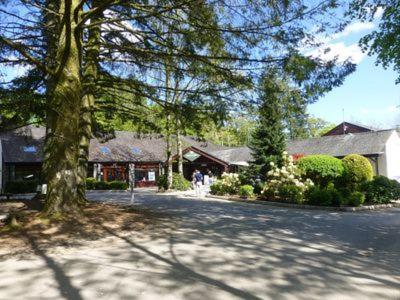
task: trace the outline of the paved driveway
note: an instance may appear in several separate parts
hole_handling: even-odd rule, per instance
[[[0,299],[220,299],[400,299],[400,208],[378,212],[348,213],[272,208],[265,206],[177,196],[155,195],[151,193],[143,193],[135,197],[135,204],[166,213],[167,218],[161,225],[147,231],[124,236],[115,235],[106,239],[89,243],[84,247],[53,252],[42,251],[28,259],[21,260],[11,259],[0,263]],[[121,193],[90,193],[90,199],[129,202],[129,195]]]

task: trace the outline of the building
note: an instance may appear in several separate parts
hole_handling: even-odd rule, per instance
[[[158,177],[163,173],[166,161],[166,144],[164,136],[155,134],[147,135],[123,131],[116,131],[114,137],[106,141],[93,138],[90,142],[88,176],[97,178],[98,180],[109,181],[118,180],[129,181],[129,170],[134,171],[135,185],[139,187],[154,186]],[[42,180],[43,149],[45,140],[45,127],[27,126],[16,130],[0,134],[0,153],[2,174],[0,184],[8,181],[25,180]],[[184,174],[189,180],[194,170],[198,169],[204,172],[208,170],[219,176],[223,172],[236,171],[239,167],[247,164],[247,149],[222,147],[206,141],[186,136],[182,137],[184,165]],[[174,149],[174,159],[176,160],[176,149]],[[176,162],[173,167],[177,170]]]
[[[161,135],[144,135],[123,131],[116,131],[114,137],[106,141],[93,138],[90,142],[88,176],[97,178],[98,180],[109,181],[117,180],[128,181],[130,170],[134,175],[135,187],[155,186],[158,177],[164,172],[166,161],[166,145],[165,138]],[[369,158],[376,174],[383,175],[400,181],[400,139],[397,130],[378,130],[347,122],[343,122],[322,137],[288,141],[287,149],[290,154],[304,155],[319,154],[326,154],[341,158],[349,154],[359,154]],[[0,176],[0,188],[6,181],[25,180],[34,180],[41,181],[41,171],[43,159],[43,149],[45,137],[45,131],[43,127],[27,126],[20,129],[0,134],[0,168],[2,176]],[[184,176],[189,180],[195,168],[205,173],[208,170],[217,175],[227,172],[237,172],[239,168],[247,166],[252,159],[251,150],[247,147],[225,147],[191,137],[182,137]],[[174,168],[177,172],[176,149],[173,149]]]
[[[293,154],[311,155],[312,154],[324,154],[331,155],[335,157],[341,158],[349,154],[359,154],[367,157],[370,161],[376,174],[385,176],[400,181],[400,139],[399,134],[395,129],[383,130],[379,130],[347,122],[343,122],[321,137],[289,141],[287,148],[288,153]],[[339,134],[341,130],[346,133]]]

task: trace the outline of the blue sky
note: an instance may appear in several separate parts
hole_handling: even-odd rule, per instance
[[[333,90],[318,101],[317,103],[310,105],[308,110],[310,114],[334,123],[340,123],[343,119],[343,108],[345,121],[353,121],[382,128],[388,128],[400,126],[400,84],[396,86],[395,81],[398,76],[395,72],[390,69],[385,70],[383,67],[375,65],[376,57],[371,57],[362,52],[357,43],[361,37],[371,31],[377,25],[372,23],[352,23],[344,32],[326,37],[322,38],[325,44],[330,47],[332,53],[327,55],[336,55],[340,58],[344,59],[348,57],[352,58],[353,62],[357,63],[357,69],[354,73],[347,77],[343,85]],[[321,51],[319,56],[324,56]]]

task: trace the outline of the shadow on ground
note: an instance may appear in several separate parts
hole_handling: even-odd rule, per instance
[[[0,295],[18,298],[27,295],[26,291],[35,291],[34,296],[60,297],[70,299],[268,299],[400,299],[399,247],[400,243],[400,209],[368,213],[345,213],[269,208],[264,206],[211,200],[182,199],[176,196],[146,196],[135,198],[135,205],[148,208],[156,212],[166,212],[172,217],[153,230],[140,233],[124,234],[109,226],[103,226],[109,238],[69,252],[49,254],[46,250],[36,246],[35,240],[27,237],[35,251],[35,257],[17,264],[14,270],[6,270],[7,265],[0,263],[0,275],[16,278],[13,286],[7,285],[11,281],[0,282]],[[108,194],[103,196],[108,200],[126,201],[125,196]],[[47,290],[42,286],[52,286]],[[23,290],[15,287],[24,286]]]

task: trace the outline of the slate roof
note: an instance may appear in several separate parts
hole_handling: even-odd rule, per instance
[[[107,141],[103,141],[95,138],[91,140],[89,151],[89,161],[96,162],[163,162],[167,159],[165,151],[166,147],[165,139],[162,135],[156,134],[138,134],[133,132],[121,131],[115,131],[115,137]],[[0,140],[2,144],[4,162],[11,163],[38,163],[43,161],[43,150],[45,135],[45,127],[27,126],[13,131],[0,134]],[[182,142],[183,148],[193,146],[207,153],[214,151],[225,149],[225,147],[219,146],[207,141],[203,141],[198,138],[182,136]],[[30,146],[34,146],[35,152],[27,152],[23,150]],[[173,150],[173,154],[176,153],[176,147],[174,142]]]
[[[214,151],[210,152],[211,155],[214,156],[219,159],[233,165],[251,161],[252,159],[251,150],[247,147],[239,147],[235,148],[232,148]]]
[[[26,126],[15,130],[11,132],[7,132],[0,134],[0,141],[2,144],[2,149],[4,162],[17,163],[21,162],[28,163],[35,163],[42,162],[43,158],[43,149],[45,137],[45,127]]]
[[[166,158],[166,143],[163,135],[140,135],[136,133],[123,131],[115,131],[115,138],[103,142],[97,139],[92,139],[90,145],[89,160],[93,162],[164,162]],[[387,140],[395,130],[383,130],[379,131],[340,135],[326,136],[301,140],[288,141],[287,150],[290,154],[326,154],[339,157],[354,153],[365,155],[375,155],[383,152]],[[4,162],[11,163],[38,163],[43,161],[43,148],[45,136],[45,127],[28,126],[14,131],[0,134],[0,140],[2,144]],[[226,148],[207,141],[202,141],[193,137],[182,137],[183,149],[192,146],[205,152],[229,164],[239,164],[252,161],[251,150],[247,147]],[[32,150],[32,146],[36,151],[25,151]],[[175,148],[173,154],[177,153]]]
[[[339,157],[354,153],[362,155],[366,155],[381,154],[384,150],[386,141],[395,130],[382,130],[380,131],[359,133],[342,135],[324,136],[322,137],[290,141],[287,146],[287,150],[289,154],[303,154],[307,155],[314,154],[326,154]]]

